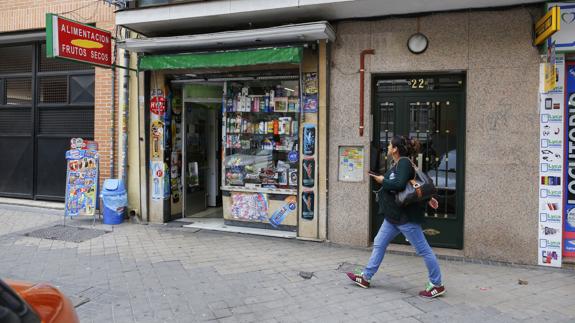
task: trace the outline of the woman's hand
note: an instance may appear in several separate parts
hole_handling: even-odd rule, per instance
[[[434,198],[431,198],[428,203],[429,206],[434,209],[437,209],[439,205],[438,201]]]
[[[370,174],[368,175],[375,179],[374,180],[380,184],[383,183],[384,177],[383,175],[378,175]]]

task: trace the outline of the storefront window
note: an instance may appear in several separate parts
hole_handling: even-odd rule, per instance
[[[290,189],[296,190],[298,185],[298,146],[300,102],[299,97],[299,80],[280,80],[276,81],[260,81],[228,82],[225,97],[225,112],[223,118],[225,133],[223,145],[225,149],[224,170],[224,178],[225,186],[252,188]]]

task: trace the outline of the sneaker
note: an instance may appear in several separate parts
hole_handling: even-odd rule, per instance
[[[368,288],[370,287],[370,283],[369,280],[365,279],[362,274],[358,274],[360,275],[350,272],[347,273],[347,275],[351,280],[359,286],[363,288]]]
[[[444,286],[442,285],[436,286],[434,285],[430,282],[428,282],[424,291],[419,292],[419,296],[426,298],[434,298],[443,295],[446,291]]]

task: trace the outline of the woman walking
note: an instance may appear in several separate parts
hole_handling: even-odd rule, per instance
[[[425,202],[411,204],[400,208],[395,202],[395,194],[405,189],[407,182],[415,177],[414,165],[411,160],[419,151],[419,142],[414,139],[409,139],[403,136],[395,135],[391,140],[388,146],[388,156],[393,159],[393,165],[384,176],[370,173],[374,180],[381,184],[381,189],[378,193],[379,214],[384,216],[384,220],[374,240],[373,250],[368,263],[361,274],[347,273],[348,277],[355,283],[364,288],[368,288],[372,277],[378,269],[384,257],[386,249],[391,241],[401,232],[415,249],[418,255],[423,257],[428,270],[429,281],[425,289],[418,294],[423,297],[434,298],[445,293],[440,270],[436,257],[429,245],[422,230],[421,224],[424,220]],[[438,206],[438,202],[433,198],[426,203],[435,210]]]

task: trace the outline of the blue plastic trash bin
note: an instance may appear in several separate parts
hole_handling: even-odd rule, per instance
[[[103,189],[101,193],[104,208],[103,215],[103,223],[111,225],[123,223],[123,221],[127,205],[127,193],[123,181],[119,179],[108,179],[104,181]]]

